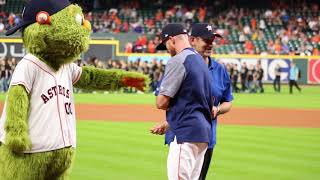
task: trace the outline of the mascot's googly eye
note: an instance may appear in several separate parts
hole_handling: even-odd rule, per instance
[[[83,17],[79,14],[77,14],[75,18],[76,21],[79,25],[83,25]]]
[[[50,24],[51,22],[51,18],[50,16],[47,12],[43,11],[39,11],[41,12],[37,13],[36,17],[36,21],[40,24]]]

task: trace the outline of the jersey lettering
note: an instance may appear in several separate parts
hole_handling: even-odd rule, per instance
[[[67,89],[66,92],[66,97],[69,98],[69,89]]]
[[[57,87],[55,86],[51,88],[54,90],[55,96],[57,95]]]
[[[42,94],[41,97],[43,100],[45,104],[49,101],[49,99],[46,95]]]
[[[61,87],[63,88],[63,96],[67,96],[65,94],[65,87]]]
[[[61,95],[69,99],[70,95],[70,90],[60,85],[56,86],[54,86],[47,90],[47,93],[45,93],[41,94],[41,97],[45,105],[51,98],[52,100],[53,96]]]
[[[72,114],[71,105],[71,103],[65,103],[65,110],[67,115],[68,115]]]
[[[61,95],[63,95],[62,90],[62,86],[60,85],[58,85],[59,93]]]
[[[53,96],[52,89],[49,89],[48,92],[48,93],[50,100]]]

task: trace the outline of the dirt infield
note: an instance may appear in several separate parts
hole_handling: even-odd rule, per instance
[[[231,111],[227,114],[219,117],[219,123],[222,124],[248,125],[265,126],[288,127],[297,127],[316,128],[320,128],[320,110],[287,109],[279,108],[247,108],[233,107]],[[86,120],[100,120],[123,121],[132,121],[153,122],[157,122],[165,119],[165,114],[163,111],[157,110],[154,106],[150,105],[104,105],[82,104],[76,104],[76,115],[77,119]],[[0,103],[0,109],[2,110],[4,104]]]
[[[245,108],[233,107],[230,113],[224,115],[219,118],[219,123],[224,124],[249,125],[265,126],[288,127],[295,127],[320,128],[320,110],[312,110],[292,109],[270,108]],[[140,121],[155,122],[163,120],[165,117],[165,112],[158,110],[153,106],[149,105],[87,105],[82,104],[76,105],[77,117],[79,119],[85,119],[122,121]]]

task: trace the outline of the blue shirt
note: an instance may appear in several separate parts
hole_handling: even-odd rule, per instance
[[[164,77],[160,85],[159,94],[171,97],[169,104],[169,108],[166,112],[166,119],[170,125],[170,129],[175,135],[177,139],[177,143],[190,142],[203,142],[210,143],[212,135],[211,126],[212,123],[211,118],[211,112],[213,101],[211,94],[211,82],[212,80],[206,64],[198,53],[192,48],[187,48],[170,59],[166,66]]]
[[[231,82],[230,77],[225,67],[222,65],[213,60],[209,57],[209,65],[208,65],[211,78],[212,79],[211,84],[212,89],[211,87],[212,96],[214,100],[214,106],[218,106],[221,103],[226,102],[230,102],[234,99],[233,98],[231,86]],[[216,118],[212,120],[212,128],[211,126],[212,133],[212,137],[209,144],[208,148],[212,149],[216,143],[216,134],[217,118]],[[170,144],[174,139],[175,134],[170,129],[166,132],[165,139],[165,144]]]
[[[295,66],[290,68],[289,76],[289,80],[298,80],[298,75],[299,71],[298,67]]]

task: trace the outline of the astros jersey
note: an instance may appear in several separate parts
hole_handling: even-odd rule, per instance
[[[192,48],[187,48],[170,59],[167,64],[164,77],[161,83],[159,94],[171,97],[170,102],[169,109],[166,113],[166,118],[170,126],[170,128],[176,136],[178,143],[187,142],[205,142],[209,143],[211,139],[211,110],[212,106],[211,85],[211,80],[207,66],[200,55]]]
[[[44,152],[59,149],[66,147],[76,147],[76,131],[75,112],[73,96],[73,85],[79,80],[82,70],[76,64],[72,63],[64,65],[56,72],[43,62],[41,61],[31,54],[27,54],[18,64],[13,74],[10,86],[19,85],[23,85],[28,93],[30,98],[29,116],[28,119],[29,134],[32,144],[32,150],[24,152],[27,153]],[[5,133],[4,126],[6,119],[6,102],[0,122],[0,141],[5,144]]]
[[[212,80],[211,84],[212,90],[212,95],[214,102],[214,106],[218,106],[221,103],[226,102],[230,102],[234,99],[233,98],[230,78],[227,71],[224,66],[220,64],[213,60],[209,57],[209,72],[211,76]],[[212,122],[212,138],[210,141],[208,148],[212,149],[216,143],[216,134],[217,118],[214,118]],[[174,139],[175,134],[170,129],[166,132],[165,139],[165,144],[170,144]],[[159,92],[156,92],[156,96],[157,94]]]

